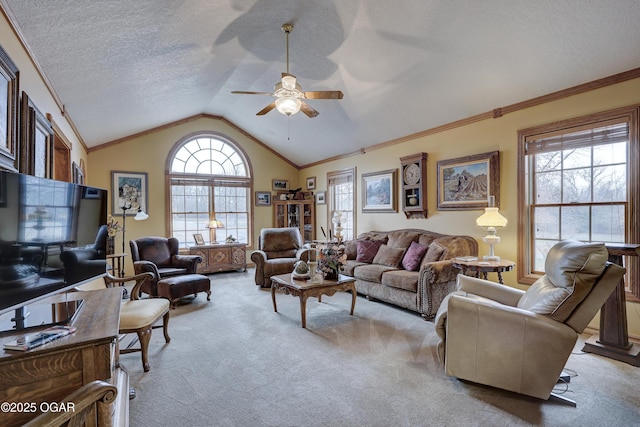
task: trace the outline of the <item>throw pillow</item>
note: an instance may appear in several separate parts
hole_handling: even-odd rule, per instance
[[[429,246],[427,251],[424,257],[424,262],[432,262],[439,261],[445,253],[446,248],[440,245],[436,242],[432,242]]]
[[[423,258],[427,251],[428,247],[415,242],[412,242],[409,247],[402,260],[402,265],[405,270],[410,271],[417,271]]]
[[[356,244],[357,248],[356,261],[366,263],[372,263],[374,258],[383,242],[378,240],[357,240]]]
[[[384,244],[380,246],[380,247],[373,260],[373,264],[385,265],[390,267],[397,268],[402,260],[405,250],[404,248],[395,248]]]

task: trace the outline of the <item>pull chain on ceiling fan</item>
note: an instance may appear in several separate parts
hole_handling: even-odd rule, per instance
[[[319,113],[303,100],[308,99],[342,99],[344,94],[340,91],[317,91],[303,92],[301,87],[297,82],[296,76],[289,73],[289,35],[293,29],[293,24],[287,23],[282,25],[281,29],[285,32],[286,42],[286,72],[282,74],[281,81],[275,84],[275,89],[273,93],[265,92],[237,91],[231,91],[232,94],[268,95],[276,97],[275,101],[268,105],[255,115],[264,115],[274,109],[285,115],[290,116],[295,114],[301,111],[311,118],[316,117]]]

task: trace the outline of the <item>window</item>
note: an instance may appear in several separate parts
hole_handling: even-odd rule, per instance
[[[247,159],[237,146],[226,137],[214,134],[200,134],[190,136],[178,144],[169,160],[171,235],[179,239],[181,248],[193,245],[193,234],[203,234],[208,244],[214,241],[223,242],[230,234],[240,242],[251,244],[250,197],[251,179]],[[213,218],[223,223],[224,229],[211,230],[206,227]]]
[[[327,223],[331,227],[331,222],[334,212],[339,211],[342,213],[342,234],[344,240],[355,239],[355,168],[327,173],[328,185],[328,216]]]
[[[520,131],[519,136],[519,213],[524,222],[519,232],[519,262],[522,282],[531,283],[544,272],[544,263],[549,249],[558,241],[572,239],[589,242],[621,243],[638,241],[638,228],[630,217],[630,212],[637,212],[638,202],[637,194],[639,189],[637,183],[640,165],[629,160],[637,157],[638,145],[636,131],[637,111],[621,110]],[[631,276],[637,275],[637,258],[625,260]],[[626,282],[637,283],[635,279]]]

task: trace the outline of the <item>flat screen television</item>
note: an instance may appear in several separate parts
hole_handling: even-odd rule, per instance
[[[107,191],[98,188],[4,171],[0,171],[0,315],[15,311],[17,317],[20,310],[55,293],[67,290],[104,275],[106,271],[106,248],[94,248],[99,229],[106,223],[107,201]],[[61,252],[79,249],[93,249],[91,257],[91,269],[80,263],[70,267],[61,261]],[[72,267],[75,274],[69,274]]]

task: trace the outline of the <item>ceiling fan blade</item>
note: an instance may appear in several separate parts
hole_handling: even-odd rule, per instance
[[[275,101],[274,101],[258,112],[256,115],[260,116],[266,114],[272,110],[276,107]]]
[[[233,91],[230,93],[235,94],[240,94],[259,95],[274,95],[270,92],[262,92],[244,91]]]
[[[313,118],[319,115],[319,112],[314,109],[305,102],[301,100],[301,106],[300,110],[310,118]]]
[[[310,91],[308,92],[303,92],[305,98],[310,99],[342,99],[344,94],[340,91]]]

